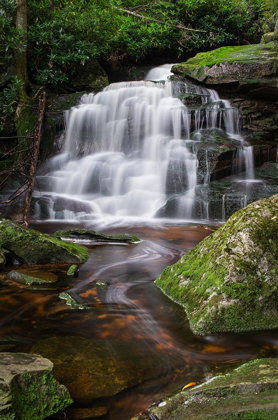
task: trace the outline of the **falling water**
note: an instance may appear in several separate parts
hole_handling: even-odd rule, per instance
[[[35,192],[36,204],[36,219],[112,219],[121,220],[129,218],[144,219],[151,219],[159,216],[159,212],[171,197],[176,196],[178,201],[176,212],[181,219],[194,219],[194,206],[196,199],[198,160],[195,148],[202,129],[224,127],[229,136],[239,136],[238,117],[238,110],[231,107],[229,102],[220,100],[215,91],[183,83],[173,84],[168,80],[171,64],[150,71],[145,81],[113,83],[99,93],[83,95],[79,106],[72,108],[67,116],[67,127],[65,144],[62,153],[50,160],[44,173],[36,178],[39,189]],[[186,106],[179,97],[192,94],[200,99],[202,103],[193,109]],[[251,160],[252,148],[242,147],[249,178],[253,177]],[[209,164],[207,160],[207,173],[204,180],[205,185],[209,182]]]

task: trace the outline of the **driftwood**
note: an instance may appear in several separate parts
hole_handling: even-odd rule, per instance
[[[25,200],[23,216],[23,222],[25,226],[29,226],[31,200],[34,183],[35,175],[38,159],[40,143],[42,135],[42,127],[44,116],[46,104],[46,93],[44,92],[42,97],[39,101],[38,118],[35,130],[34,137],[33,149],[32,153],[29,173],[28,182],[26,189],[26,193]]]

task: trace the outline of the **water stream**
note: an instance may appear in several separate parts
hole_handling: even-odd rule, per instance
[[[142,243],[127,246],[107,245],[95,245],[90,247],[90,258],[80,269],[78,277],[74,278],[66,275],[67,266],[49,266],[40,268],[57,274],[60,280],[52,286],[24,286],[9,282],[0,291],[0,347],[11,346],[11,351],[30,351],[32,347],[46,340],[51,340],[47,347],[55,364],[60,364],[59,359],[69,358],[73,362],[65,365],[65,372],[60,373],[60,381],[71,387],[73,398],[79,399],[74,409],[96,410],[100,408],[108,411],[101,420],[129,420],[137,413],[145,409],[155,401],[162,400],[164,395],[180,389],[189,382],[199,383],[245,361],[258,357],[277,357],[278,345],[277,331],[242,334],[220,334],[203,337],[196,336],[190,331],[182,308],[170,301],[154,284],[154,280],[166,266],[172,264],[208,234],[212,231],[200,226],[158,226],[126,227],[128,231],[143,239]],[[146,368],[135,375],[135,384],[114,396],[90,400],[90,395],[96,391],[86,384],[90,382],[92,350],[94,342],[88,341],[89,346],[81,346],[86,340],[97,340],[109,347],[112,358],[121,359],[127,373],[136,370],[133,364],[145,364]],[[59,296],[62,291],[67,292],[80,303],[87,306],[89,310],[71,310]],[[36,229],[52,232],[61,227],[60,223],[34,223]],[[97,383],[102,388],[110,379],[98,372]],[[75,347],[63,349],[68,337],[73,337]],[[104,373],[108,363],[107,354],[103,354],[103,365]],[[129,343],[124,352],[119,355],[119,346]],[[110,228],[108,233],[117,234],[123,230]],[[130,360],[130,354],[139,359]],[[73,228],[73,224],[62,227]],[[67,415],[71,419],[70,410]]]

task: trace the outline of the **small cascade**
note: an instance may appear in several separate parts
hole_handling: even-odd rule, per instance
[[[97,94],[84,94],[79,105],[66,113],[66,139],[62,153],[50,159],[45,169],[37,177],[38,188],[34,195],[36,219],[110,219],[123,220],[128,219],[177,218],[189,220],[196,218],[207,218],[210,212],[208,200],[205,204],[199,203],[196,191],[198,185],[208,186],[210,182],[210,167],[208,155],[209,148],[204,149],[205,172],[201,182],[200,177],[201,170],[199,156],[204,131],[218,129],[241,145],[238,160],[244,162],[247,180],[254,178],[252,148],[243,145],[244,141],[240,135],[238,110],[231,107],[228,101],[221,100],[215,91],[183,82],[173,83],[168,80],[171,70],[171,65],[164,65],[149,72],[145,81],[113,83]]]

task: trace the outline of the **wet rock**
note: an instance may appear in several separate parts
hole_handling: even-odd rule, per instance
[[[100,91],[109,84],[108,77],[104,70],[96,60],[90,60],[85,63],[85,65],[80,67],[76,76],[71,82],[72,87],[77,90],[81,90],[85,89],[96,93]]]
[[[227,222],[214,233],[206,238],[174,265],[165,269],[156,281],[156,285],[173,300],[184,306],[192,330],[198,334],[204,335],[217,332],[232,331],[247,331],[278,328],[278,268],[277,264],[278,254],[278,193],[272,197],[255,202],[233,214]]]
[[[162,406],[151,407],[149,412],[159,420],[181,419],[190,418],[191,420],[218,419],[228,420],[239,419],[276,419],[278,415],[278,407],[277,403],[278,393],[278,382],[277,378],[278,370],[278,359],[261,359],[251,361],[241,366],[230,373],[215,377],[211,380],[189,390],[178,393],[171,397],[166,399],[166,404]],[[144,419],[144,417],[136,416],[134,420]]]
[[[88,257],[88,250],[81,246],[70,243],[65,243],[58,239],[34,230],[23,227],[7,219],[2,219],[0,222],[0,246],[10,251],[20,258],[24,262],[28,264],[64,263],[82,263],[86,261]]]
[[[160,362],[152,351],[140,347],[135,343],[124,341],[115,341],[108,343],[103,340],[98,340],[88,339],[81,337],[62,336],[45,339],[40,341],[32,347],[32,353],[40,354],[50,359],[54,364],[54,374],[57,379],[67,387],[74,401],[81,405],[89,404],[95,399],[114,395],[125,389],[136,385],[145,381],[153,376],[155,367]],[[165,363],[167,363],[167,356],[165,356]]]
[[[70,306],[72,310],[88,310],[91,308],[87,306],[77,302],[68,292],[63,292],[59,294],[59,298],[66,301],[66,305]]]
[[[11,280],[22,284],[29,285],[36,285],[51,284],[57,282],[58,278],[58,276],[53,273],[45,272],[37,270],[26,269],[22,269],[20,270],[14,270],[8,273],[6,277],[7,280]]]
[[[78,275],[79,267],[77,265],[73,265],[71,266],[70,266],[67,272],[67,275],[72,276],[76,276]]]
[[[6,262],[6,259],[4,251],[1,247],[0,249],[0,268],[1,270],[4,266]]]
[[[125,243],[135,243],[141,241],[135,236],[130,234],[112,235],[108,235],[102,234],[92,230],[80,229],[73,229],[67,231],[63,230],[55,232],[53,236],[62,239],[68,239],[72,241],[78,241],[101,242]]]
[[[269,33],[265,33],[262,37],[260,43],[265,44],[270,43],[268,42],[273,42],[274,40],[274,32],[267,32]]]
[[[0,380],[1,384],[0,395],[0,420],[14,419],[29,420],[41,420],[63,409],[73,403],[66,388],[55,380],[52,373],[53,365],[50,361],[40,356],[21,353],[0,353]]]

